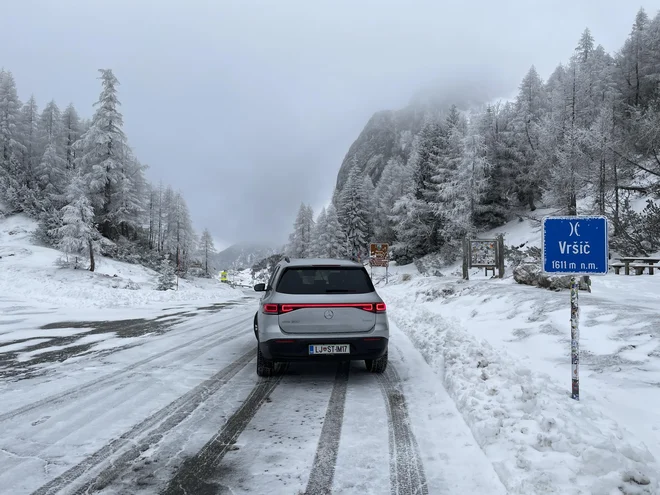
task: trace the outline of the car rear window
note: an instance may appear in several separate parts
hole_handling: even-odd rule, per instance
[[[288,294],[318,294],[369,293],[375,290],[366,269],[359,267],[302,267],[300,268],[287,268],[280,279],[277,286],[277,292]]]

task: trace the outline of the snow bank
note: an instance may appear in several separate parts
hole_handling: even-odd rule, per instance
[[[456,321],[449,321],[417,304],[413,305],[410,296],[398,296],[388,292],[386,297],[391,317],[416,345],[429,363],[443,379],[446,387],[478,442],[492,462],[499,477],[512,494],[558,493],[563,494],[659,494],[657,462],[643,443],[636,443],[631,435],[590,405],[572,400],[565,389],[561,389],[546,375],[523,368],[505,352],[473,337]]]
[[[160,303],[195,301],[222,301],[243,297],[243,293],[215,280],[203,279],[179,280],[178,290],[164,291],[155,290],[157,286],[158,273],[142,266],[120,262],[99,256],[97,260],[97,270],[93,273],[86,270],[57,267],[57,261],[63,254],[57,250],[35,245],[31,236],[37,224],[23,215],[13,215],[0,220],[0,295],[14,299],[63,307],[134,307]]]

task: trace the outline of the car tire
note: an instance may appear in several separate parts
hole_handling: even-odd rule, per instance
[[[366,367],[369,372],[381,374],[386,370],[388,362],[388,354],[387,350],[382,357],[372,360],[365,360]]]
[[[274,375],[275,369],[275,363],[273,360],[269,360],[264,357],[258,346],[257,349],[257,375],[261,377],[270,377]]]

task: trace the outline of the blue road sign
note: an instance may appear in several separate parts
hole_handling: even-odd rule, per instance
[[[543,233],[542,256],[543,271],[547,273],[571,275],[605,275],[608,271],[608,227],[607,218],[602,216],[574,216],[572,217],[544,217],[542,229]]]

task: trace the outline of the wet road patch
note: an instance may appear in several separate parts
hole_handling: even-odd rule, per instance
[[[95,350],[96,345],[106,339],[93,337],[107,334],[107,338],[132,339],[152,335],[163,335],[185,320],[199,316],[200,312],[213,313],[235,306],[236,302],[228,302],[199,307],[195,309],[163,314],[153,318],[142,318],[96,321],[66,321],[49,323],[41,326],[28,337],[2,342],[0,346],[0,380],[18,380],[35,377],[47,373],[43,365],[67,360],[92,353],[104,356],[139,344],[132,343],[125,345],[119,344],[108,349]],[[49,335],[51,329],[53,334]]]

